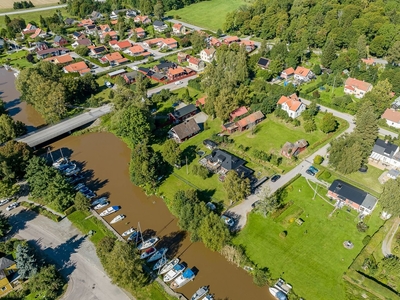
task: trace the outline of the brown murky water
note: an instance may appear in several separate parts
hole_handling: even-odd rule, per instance
[[[0,70],[0,96],[1,100],[5,102],[5,106],[8,111],[8,114],[15,120],[21,121],[27,126],[28,132],[34,131],[38,127],[45,124],[44,120],[38,112],[30,105],[25,102],[20,102],[19,98],[21,94],[16,90],[15,83],[16,78],[13,71],[7,71],[3,66]]]
[[[130,151],[123,142],[110,133],[94,133],[76,137],[70,136],[52,144],[55,156],[60,153],[56,150],[62,148],[65,156],[70,155],[72,159],[82,163],[87,176],[91,176],[89,186],[100,195],[109,193],[110,204],[121,206],[120,212],[128,217],[113,226],[120,234],[132,226],[136,228],[139,222],[144,234],[153,232],[161,238],[161,242],[171,246],[168,252],[169,257],[179,256],[189,267],[198,269],[198,273],[194,281],[177,290],[189,299],[200,286],[209,285],[211,293],[215,294],[217,299],[243,300],[252,299],[273,299],[267,288],[260,288],[254,285],[251,277],[245,271],[230,264],[219,253],[213,252],[205,248],[201,242],[191,243],[189,237],[178,228],[176,218],[170,213],[162,199],[154,196],[149,197],[144,194],[140,188],[134,186],[129,180],[128,167],[130,156]],[[117,214],[113,214],[105,218],[109,223]]]

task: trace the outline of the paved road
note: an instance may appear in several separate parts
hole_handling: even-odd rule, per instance
[[[112,284],[105,272],[96,254],[95,248],[91,241],[81,234],[66,218],[60,222],[56,223],[47,218],[25,210],[20,207],[9,212],[5,212],[5,208],[1,207],[3,211],[10,216],[10,221],[13,227],[12,233],[15,237],[28,240],[29,242],[38,246],[44,256],[55,264],[65,278],[68,278],[68,288],[62,299],[69,300],[85,299],[86,300],[107,300],[114,299],[129,300],[130,298],[118,287]]]
[[[205,28],[200,27],[195,25],[183,22],[181,20],[171,19],[166,19],[163,21],[167,21],[175,24],[176,23],[180,23],[185,26],[185,27],[189,29],[193,29],[197,31],[200,30],[204,30]],[[213,32],[212,30],[208,29],[205,29],[211,31]]]
[[[0,13],[0,16],[8,15],[21,14],[34,12],[41,11],[49,10],[53,9],[62,8],[67,6],[67,4],[62,4],[64,5],[58,5],[45,7],[39,8],[35,8],[23,10],[17,10],[4,13]]]
[[[149,90],[147,92],[148,97],[149,97],[154,94],[159,92],[163,89],[168,89],[172,91],[175,90],[182,88],[187,87],[188,83],[188,81],[197,77],[197,75],[195,75],[179,80],[183,83],[177,84],[175,82],[163,85]]]
[[[398,217],[397,217],[392,226],[385,237],[382,243],[382,252],[385,257],[392,255],[391,251],[392,247],[391,248],[392,241],[394,237],[395,233],[396,233],[400,223],[400,218]]]

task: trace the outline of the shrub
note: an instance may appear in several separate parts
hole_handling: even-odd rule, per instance
[[[360,232],[366,232],[369,227],[368,225],[363,222],[359,222],[357,225],[357,230]]]
[[[267,284],[268,280],[270,277],[270,272],[268,268],[263,268],[265,269],[256,269],[253,273],[253,282],[258,286],[264,286]]]
[[[315,90],[313,93],[313,97],[316,98],[320,98],[320,92],[319,94],[318,90]]]
[[[323,163],[324,158],[320,155],[316,155],[314,159],[314,164],[321,165],[322,161]]]
[[[321,175],[320,177],[321,179],[326,181],[327,180],[331,177],[331,173],[327,171],[324,171]]]
[[[280,232],[279,236],[282,238],[286,238],[287,234],[287,231],[283,231],[281,232]]]
[[[371,238],[371,236],[370,235],[366,235],[362,241],[362,242],[364,246],[368,244],[370,242]]]

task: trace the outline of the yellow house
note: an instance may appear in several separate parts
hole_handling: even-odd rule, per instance
[[[9,259],[5,257],[1,257],[3,258],[0,258],[0,297],[4,295],[13,290],[14,286],[18,285],[19,283],[18,279],[20,277],[17,271],[18,271],[16,264],[14,261]]]

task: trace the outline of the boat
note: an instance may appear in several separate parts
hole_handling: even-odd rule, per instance
[[[287,298],[286,294],[282,291],[274,287],[270,287],[272,288],[269,288],[270,293],[277,299],[280,300],[287,300]]]
[[[78,174],[81,170],[82,169],[78,168],[74,167],[76,168],[70,168],[64,171],[64,173],[66,176],[70,176]]]
[[[167,272],[163,279],[164,282],[168,282],[174,279],[178,276],[184,271],[186,267],[182,264],[176,264],[172,269]]]
[[[167,257],[166,256],[162,256],[162,258],[156,262],[156,263],[153,267],[154,272],[156,270],[158,270],[165,265],[168,261]]]
[[[122,233],[123,238],[124,237],[130,235],[136,231],[132,226],[131,228]]]
[[[209,288],[207,286],[203,286],[199,288],[191,298],[191,300],[199,300],[209,292]]]
[[[201,299],[203,300],[214,300],[214,297],[210,294],[206,295],[206,296]]]
[[[168,250],[167,248],[161,248],[148,259],[147,262],[152,262],[156,261],[160,259],[165,255]]]
[[[122,214],[121,214],[117,216],[109,223],[112,224],[116,223],[124,219],[126,216]]]
[[[154,245],[158,242],[159,238],[157,237],[153,237],[149,239],[145,241],[144,241],[140,244],[139,245],[137,248],[139,250],[143,250],[153,246]]]
[[[75,191],[78,191],[86,187],[85,185],[86,184],[81,183],[77,184],[74,188]]]
[[[173,259],[167,263],[163,266],[159,273],[162,274],[164,274],[171,270],[172,268],[180,262],[180,259],[178,258],[174,258],[176,259]]]
[[[138,231],[133,232],[128,238],[127,241],[133,241],[133,240],[137,243],[141,238],[141,233]]]
[[[60,158],[52,164],[53,167],[57,169],[62,165],[65,165],[69,163],[68,159],[64,157],[62,157]]]
[[[120,209],[119,206],[112,206],[108,208],[102,212],[100,214],[101,217],[104,217],[113,213],[119,210]]]
[[[144,259],[152,255],[157,251],[155,247],[151,247],[141,254],[140,259]]]
[[[195,278],[195,274],[194,273],[191,269],[187,269],[178,277],[170,284],[170,286],[173,290],[174,289],[180,288],[186,284],[190,281],[191,281]]]
[[[108,201],[104,201],[106,202],[102,202],[96,205],[94,208],[96,210],[100,209],[110,204],[109,203]]]
[[[108,200],[108,198],[106,197],[102,197],[100,198],[95,200],[90,204],[93,206],[94,206],[103,202],[109,201]]]

